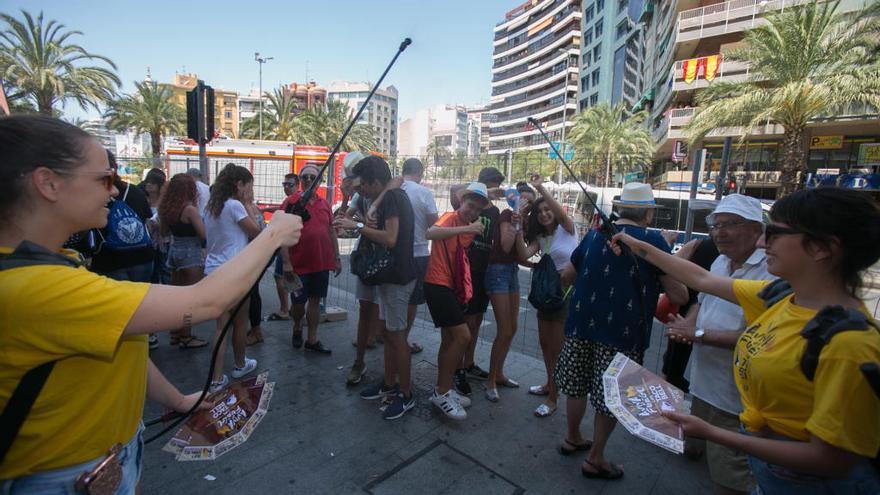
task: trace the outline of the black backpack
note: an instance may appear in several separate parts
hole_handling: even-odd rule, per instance
[[[533,268],[532,272],[531,287],[528,300],[537,310],[544,312],[554,312],[559,310],[565,305],[565,296],[562,289],[562,283],[554,262],[549,254],[544,254]]]
[[[56,361],[49,361],[33,368],[25,373],[11,395],[0,416],[0,422],[3,426],[0,430],[0,464],[1,464],[55,365]],[[80,266],[80,262],[62,254],[56,253],[28,241],[23,241],[12,253],[0,255],[0,271],[28,266],[41,265],[54,265],[69,266],[75,268]]]

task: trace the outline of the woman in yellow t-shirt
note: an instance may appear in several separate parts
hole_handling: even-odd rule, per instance
[[[744,406],[740,418],[745,435],[717,428],[693,416],[673,413],[666,416],[680,423],[688,435],[700,437],[747,453],[754,476],[762,493],[880,493],[880,477],[869,461],[880,451],[880,401],[859,368],[862,363],[880,363],[880,333],[875,329],[844,331],[833,337],[823,348],[813,379],[809,380],[800,367],[807,341],[799,332],[823,308],[834,305],[855,309],[871,317],[859,297],[862,273],[880,259],[880,208],[870,197],[858,191],[835,188],[819,188],[796,192],[777,201],[769,212],[771,221],[757,245],[766,249],[768,270],[791,285],[793,293],[767,308],[759,293],[768,282],[737,280],[715,275],[685,260],[674,257],[621,233],[614,237],[614,249],[619,252],[617,241],[627,245],[636,254],[693,288],[742,305],[748,327],[737,343],[734,358],[734,377]]]
[[[140,474],[142,415],[145,396],[182,413],[192,407],[199,394],[182,395],[149,360],[147,335],[217,318],[249,290],[276,249],[297,243],[302,224],[300,218],[277,212],[268,228],[237,257],[192,286],[169,286],[115,281],[88,271],[77,263],[76,253],[62,251],[62,244],[74,233],[107,225],[109,201],[117,195],[107,154],[97,140],[75,126],[56,119],[40,116],[13,116],[0,119],[0,280],[0,410],[5,410],[14,391],[28,371],[51,361],[56,363],[0,464],[0,493],[73,493],[76,477],[101,463],[115,444],[124,446],[118,456],[123,478],[116,493],[134,493]],[[14,260],[25,260],[24,266],[15,265]],[[44,264],[30,263],[39,257]]]

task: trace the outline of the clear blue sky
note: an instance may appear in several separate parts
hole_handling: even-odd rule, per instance
[[[254,51],[275,58],[263,66],[263,89],[294,81],[303,82],[307,75],[323,86],[333,80],[376,81],[405,36],[414,40],[387,77],[383,85],[393,84],[400,92],[399,111],[402,119],[412,115],[417,109],[441,103],[489,103],[493,28],[506,12],[520,4],[521,0],[451,0],[435,1],[413,0],[274,1],[122,0],[5,0],[1,10],[19,18],[22,7],[35,14],[42,10],[47,18],[58,20],[70,28],[84,32],[74,40],[90,51],[113,59],[126,92],[132,90],[132,80],[142,80],[149,66],[155,81],[170,82],[176,70],[196,73],[211,86],[246,93],[258,84],[258,65],[254,60]],[[67,103],[65,115],[85,117],[74,103]]]

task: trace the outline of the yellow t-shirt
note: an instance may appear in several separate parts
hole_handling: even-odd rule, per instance
[[[836,447],[865,456],[874,457],[880,448],[880,402],[858,367],[864,362],[880,362],[880,333],[873,329],[865,331],[846,331],[836,334],[822,350],[813,383],[801,372],[800,363],[807,341],[800,332],[817,311],[793,304],[791,295],[768,309],[758,294],[769,281],[734,280],[733,289],[744,312],[747,328],[738,341],[734,355],[734,377],[741,396],[743,408],[740,418],[747,431],[756,432],[767,426],[776,433],[805,442],[811,434]],[[861,311],[869,315],[863,305]]]
[[[13,391],[26,371],[48,361],[58,360],[0,468],[0,479],[9,479],[37,472],[79,464],[103,456],[112,445],[130,440],[135,433],[141,419],[146,389],[148,350],[147,335],[123,336],[123,330],[149,289],[149,284],[115,281],[80,268],[51,265],[38,265],[0,271],[0,388],[0,409],[4,408]],[[0,253],[10,253],[11,249],[0,247]]]

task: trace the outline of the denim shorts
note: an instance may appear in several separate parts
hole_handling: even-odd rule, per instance
[[[506,294],[519,292],[518,266],[515,262],[508,264],[489,264],[487,270],[485,277],[485,290],[487,294]]]
[[[166,261],[167,268],[172,271],[203,266],[202,251],[202,245],[201,240],[197,237],[180,237],[174,236],[171,245],[170,245]]]
[[[104,460],[104,456],[91,461],[73,466],[36,473],[9,480],[0,480],[0,495],[28,495],[32,494],[49,495],[72,495],[76,493],[74,485],[77,478],[83,473],[92,469]],[[117,495],[127,495],[134,494],[141,475],[143,451],[144,450],[143,435],[144,427],[142,423],[133,437],[122,449],[119,455],[119,459],[122,467],[122,480],[120,486],[116,492]]]
[[[842,479],[831,479],[797,472],[784,467],[772,464],[753,456],[748,456],[748,463],[757,486],[754,493],[760,495],[769,495],[779,493],[804,495],[837,494],[848,495],[875,494],[880,493],[880,477],[868,458],[860,458],[858,463],[852,469],[847,477]],[[740,431],[752,437],[756,434],[744,431],[741,426]],[[791,440],[779,435],[773,435],[772,438]]]

